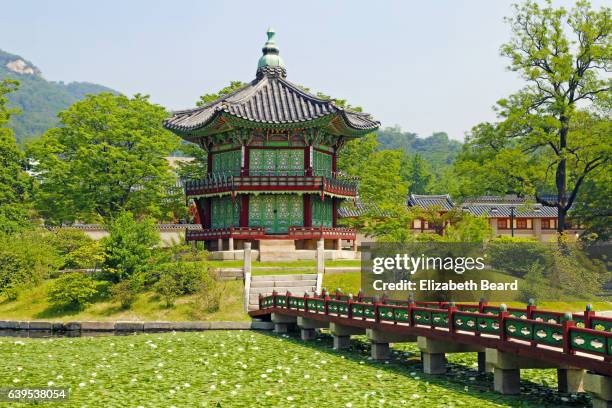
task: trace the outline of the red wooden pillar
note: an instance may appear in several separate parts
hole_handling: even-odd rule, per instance
[[[212,174],[213,164],[213,154],[211,150],[209,148],[207,156],[207,172],[209,175]]]
[[[249,213],[249,195],[247,194],[240,194],[241,202],[239,224],[240,227],[248,227]]]
[[[303,194],[303,200],[304,206],[303,211],[304,226],[307,227],[312,227],[312,216],[311,195],[309,194]]]
[[[335,178],[335,174],[337,171],[337,155],[336,150],[335,148],[332,157],[332,175],[333,173]]]
[[[202,200],[203,214],[204,214],[203,219],[203,225],[202,223],[203,228],[211,228],[211,199],[209,198],[204,198],[200,200]]]

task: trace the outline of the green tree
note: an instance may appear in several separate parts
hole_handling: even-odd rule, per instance
[[[433,181],[433,174],[430,172],[426,162],[421,155],[417,153],[411,156],[404,156],[401,172],[402,179],[410,186],[410,193],[415,194],[424,194],[429,193],[431,184]]]
[[[126,279],[142,275],[150,265],[152,260],[154,247],[160,243],[160,237],[154,223],[149,217],[139,221],[129,212],[124,212],[111,221],[108,226],[110,236],[103,239],[104,253],[105,257],[103,269],[113,283]]]
[[[501,122],[496,124],[485,123],[475,127],[467,142],[458,171],[463,180],[471,179],[472,192],[484,189],[534,195],[538,203],[558,209],[558,233],[564,232],[566,216],[584,183],[596,173],[610,171],[610,124],[609,111],[603,115],[592,110],[592,101],[600,99],[609,100],[612,79],[601,75],[612,66],[611,32],[612,28],[611,9],[603,6],[599,11],[592,10],[588,2],[580,1],[569,11],[563,8],[552,8],[550,0],[543,6],[531,0],[516,6],[515,15],[508,19],[513,32],[513,39],[502,47],[502,54],[510,58],[510,69],[520,74],[527,84],[522,90],[498,102],[497,109]],[[546,193],[554,193],[551,199]]]
[[[379,146],[375,134],[368,134],[367,136],[350,141],[339,151],[337,167],[339,171],[345,174],[353,176],[360,177],[371,155],[376,152]]]
[[[240,81],[231,81],[229,85],[223,88],[219,91],[217,93],[213,93],[205,94],[201,96],[199,101],[195,102],[197,106],[202,106],[215,101],[234,92],[243,87],[247,85],[247,84]]]
[[[5,126],[15,111],[7,107],[8,99],[6,95],[16,90],[20,84],[16,81],[12,80],[1,80],[0,85],[0,233],[12,233],[24,228],[29,224],[28,209],[30,200],[31,180],[25,169],[27,164],[24,153],[19,149],[12,131]]]
[[[107,94],[91,95],[59,114],[61,126],[47,131],[42,138],[30,145],[30,153],[36,161],[34,168],[39,181],[36,205],[49,224],[77,221],[97,221],[111,218],[124,211],[131,211],[139,216],[150,215],[160,219],[172,218],[172,209],[176,207],[175,201],[181,199],[175,194],[171,194],[177,178],[171,171],[165,157],[178,148],[178,138],[162,128],[162,121],[167,115],[165,109],[149,102],[148,96],[136,95],[132,98],[105,93]]]
[[[400,175],[402,152],[389,150],[375,152],[368,157],[361,170],[359,186],[359,193],[364,202],[374,203],[383,208],[398,206],[405,206],[406,199],[408,188],[408,184],[401,179]]]

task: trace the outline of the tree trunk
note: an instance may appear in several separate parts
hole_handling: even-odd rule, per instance
[[[561,234],[563,233],[565,229],[565,225],[566,215],[567,211],[563,208],[558,208],[557,227],[557,231],[560,235]]]
[[[567,172],[566,165],[567,167],[566,159],[564,156],[567,145],[567,137],[569,129],[568,120],[563,114],[560,118],[561,126],[559,133],[559,152],[560,158],[556,173],[557,203],[558,212],[557,227],[557,233],[562,234],[565,228],[565,218],[567,211],[565,208],[567,201]]]

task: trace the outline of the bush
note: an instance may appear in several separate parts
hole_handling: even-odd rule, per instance
[[[164,300],[167,307],[172,307],[174,304],[174,302],[180,293],[180,290],[177,282],[172,275],[168,274],[163,274],[155,285],[154,289]]]
[[[20,288],[37,284],[49,276],[51,272],[61,265],[61,261],[53,247],[49,244],[44,231],[38,230],[30,230],[10,235],[0,234],[0,294],[11,300],[16,299]]]
[[[103,240],[104,252],[105,257],[103,270],[112,282],[118,282],[145,271],[151,262],[153,248],[160,243],[160,237],[155,225],[151,219],[147,218],[141,221],[136,221],[131,213],[125,212],[120,215],[111,222],[109,226],[110,236]]]
[[[544,271],[549,270],[553,261],[551,254],[551,244],[547,244],[524,238],[500,237],[492,240],[488,243],[486,251],[490,264],[492,268],[502,272],[506,272],[514,276],[522,277],[531,270],[532,266],[537,263],[542,267]]]
[[[81,308],[88,304],[98,292],[97,287],[97,283],[90,277],[84,273],[76,272],[72,272],[64,274],[53,282],[48,294],[48,300],[54,305],[62,307],[68,307]]]
[[[135,302],[138,293],[140,289],[141,285],[139,285],[135,279],[128,279],[115,284],[111,289],[111,294],[114,300],[118,301],[120,304],[122,309],[127,309]]]
[[[99,241],[95,241],[84,232],[80,230],[65,228],[61,228],[49,234],[49,242],[54,248],[63,261],[63,265],[61,265],[60,269],[79,269],[94,268],[103,261],[103,254],[102,247]]]
[[[225,293],[225,283],[215,278],[210,278],[207,283],[201,286],[196,295],[194,305],[196,309],[196,312],[203,311],[210,313],[218,311],[221,305],[221,301]]]

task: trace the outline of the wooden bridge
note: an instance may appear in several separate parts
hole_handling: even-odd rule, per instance
[[[612,318],[599,316],[588,305],[583,313],[563,313],[538,309],[533,303],[524,308],[509,308],[504,305],[494,306],[482,301],[477,304],[446,302],[420,302],[347,295],[337,291],[332,295],[324,291],[321,295],[302,296],[274,293],[259,298],[259,309],[249,312],[251,316],[274,322],[275,332],[284,333],[297,324],[303,340],[316,338],[316,329],[327,328],[334,339],[334,349],[339,350],[349,347],[351,335],[366,334],[371,343],[372,358],[378,360],[390,358],[389,343],[406,342],[417,342],[425,373],[440,374],[446,371],[446,353],[478,352],[479,371],[494,371],[494,390],[506,394],[520,394],[520,368],[557,368],[560,392],[588,391],[592,395],[594,408],[612,407]]]

